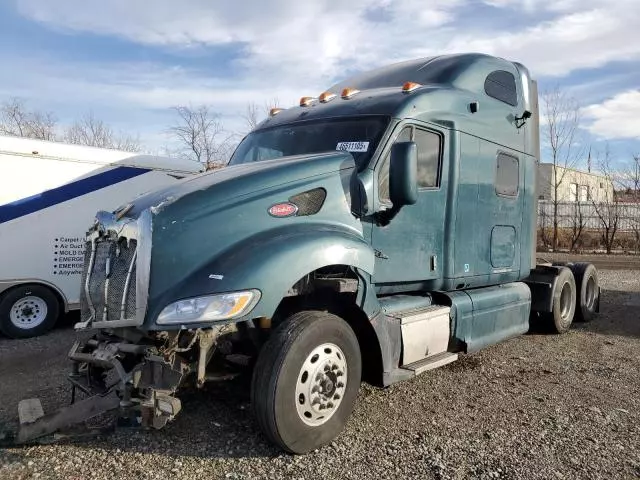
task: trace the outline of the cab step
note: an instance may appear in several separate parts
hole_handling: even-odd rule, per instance
[[[401,366],[402,369],[413,371],[414,375],[418,375],[426,371],[434,369],[456,361],[458,358],[458,353],[443,352],[430,357],[428,357],[410,364]]]

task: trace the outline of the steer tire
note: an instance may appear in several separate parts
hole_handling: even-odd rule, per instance
[[[303,311],[291,315],[276,328],[261,349],[253,372],[251,392],[251,400],[253,411],[261,430],[270,441],[290,453],[299,454],[309,452],[330,442],[342,432],[353,409],[360,386],[362,365],[359,344],[354,331],[344,320],[330,313],[318,311]],[[329,410],[319,410],[320,404],[313,407],[312,400],[316,400]],[[311,387],[325,393],[308,393]],[[344,383],[340,383],[340,378],[346,379]],[[299,394],[300,390],[309,394]],[[308,422],[320,422],[313,425]]]
[[[585,263],[576,263],[570,266],[575,278],[577,293],[575,320],[577,322],[589,322],[594,318],[600,298],[600,290],[597,270],[593,264],[584,262]]]
[[[543,318],[546,329],[553,333],[561,334],[567,332],[570,328],[575,315],[576,303],[576,284],[573,274],[569,268],[561,267],[558,271],[558,275],[555,284],[553,294],[552,309],[551,313],[544,314]]]
[[[16,339],[33,337],[41,335],[52,329],[58,318],[60,310],[60,304],[58,298],[49,288],[39,285],[21,285],[10,290],[0,297],[0,331],[8,337]],[[24,311],[21,307],[25,307]]]

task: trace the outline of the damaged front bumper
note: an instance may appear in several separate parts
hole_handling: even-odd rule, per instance
[[[68,355],[73,364],[68,379],[72,386],[72,404],[46,416],[38,399],[22,400],[19,405],[20,428],[16,435],[0,432],[0,443],[27,444],[40,440],[53,434],[66,438],[71,430],[73,434],[103,433],[106,428],[92,429],[86,425],[79,431],[78,425],[105,414],[110,414],[111,418],[107,430],[118,424],[127,426],[158,429],[163,427],[181,411],[181,403],[176,393],[180,387],[192,381],[199,387],[208,379],[206,370],[222,336],[235,326],[225,325],[202,330],[174,332],[160,332],[153,337],[134,342],[100,333],[85,343],[75,342]],[[220,376],[216,379],[230,378],[234,375]],[[86,397],[77,401],[78,393]]]

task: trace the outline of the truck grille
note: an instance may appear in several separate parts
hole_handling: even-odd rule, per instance
[[[87,242],[82,280],[81,303],[81,311],[82,321],[107,322],[121,320],[132,319],[136,318],[136,268],[137,240],[121,238],[117,241],[113,239],[103,237],[95,240],[95,254],[91,241]],[[93,255],[93,265],[90,264]]]

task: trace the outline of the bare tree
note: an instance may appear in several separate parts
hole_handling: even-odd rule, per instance
[[[541,97],[543,109],[543,124],[542,135],[549,148],[553,167],[552,194],[551,200],[553,209],[552,216],[553,235],[552,242],[553,249],[557,250],[558,236],[558,205],[561,200],[558,195],[561,186],[568,169],[573,168],[584,153],[584,149],[579,146],[578,133],[580,122],[580,107],[577,101],[557,87],[554,89],[543,93]]]
[[[633,155],[631,165],[623,172],[624,186],[630,191],[633,201],[640,204],[640,154],[635,154],[637,155]]]
[[[127,151],[136,152],[140,150],[140,144],[139,137],[123,133],[118,134],[107,124],[94,116],[93,112],[89,112],[66,129],[64,135],[64,140],[69,143],[73,144],[105,148],[110,148]]]
[[[247,105],[246,110],[242,117],[249,129],[252,130],[268,116],[272,108],[276,108],[279,106],[279,102],[278,98],[274,98],[268,101],[261,107],[256,103],[252,102]]]
[[[639,207],[630,209],[631,212],[636,212],[636,217],[631,219],[631,226],[634,236],[636,251],[640,251],[640,153],[633,156],[632,163],[625,173],[625,181],[627,189],[630,191],[632,202]]]
[[[23,100],[16,98],[8,100],[0,106],[0,134],[31,138],[51,141],[56,139],[56,125],[57,121],[52,112],[30,111]]]
[[[260,113],[260,109],[256,103],[252,102],[247,105],[245,113],[242,117],[250,131],[252,130],[260,123],[261,119]]]
[[[573,206],[573,210],[571,218],[571,237],[570,252],[575,252],[576,248],[579,244],[584,230],[586,226],[586,220],[583,213],[582,204],[580,201],[576,201]]]
[[[548,249],[550,245],[550,241],[548,233],[549,218],[545,204],[541,202],[538,202],[539,213],[540,235],[540,239],[544,247],[544,248]]]
[[[233,136],[225,132],[218,115],[205,105],[197,107],[189,106],[181,106],[173,107],[178,116],[176,123],[169,128],[169,133],[179,142],[181,153],[202,163],[209,169],[219,168],[225,164],[231,150]]]
[[[612,166],[612,161],[608,145],[605,148],[604,156],[599,163],[600,169],[606,183],[603,193],[597,198],[592,199],[592,203],[597,217],[601,226],[602,243],[605,247],[607,254],[611,254],[618,229],[621,215],[619,202],[616,196]]]

